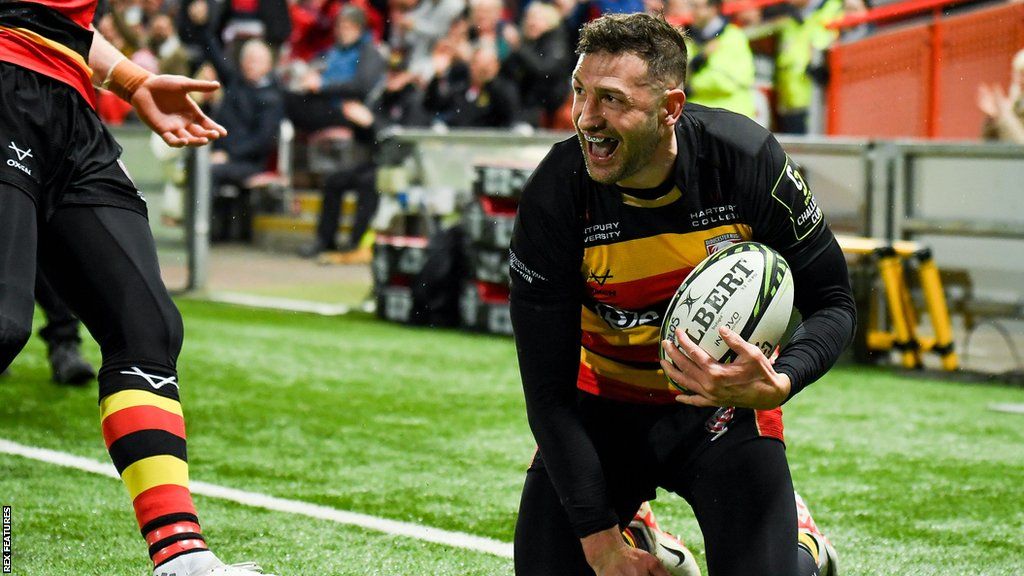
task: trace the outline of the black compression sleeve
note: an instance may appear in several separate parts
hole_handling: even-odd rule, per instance
[[[823,252],[799,269],[794,268],[795,304],[804,319],[775,363],[775,370],[788,376],[792,384],[789,398],[822,376],[836,361],[841,353],[852,341],[856,324],[856,310],[851,290],[845,258],[837,241],[833,238]]]
[[[513,299],[511,310],[529,423],[553,483],[577,536],[582,537],[616,525],[618,521],[607,494],[602,468],[592,443],[577,412],[575,382],[579,365],[580,309],[542,308]]]
[[[608,497],[601,463],[578,411],[576,382],[579,368],[582,300],[582,281],[580,270],[583,250],[578,222],[581,211],[575,200],[573,183],[583,170],[578,144],[573,140],[557,145],[535,171],[523,192],[512,240],[510,253],[511,291],[511,313],[529,422],[552,483],[577,535],[581,537],[615,525],[618,520]]]

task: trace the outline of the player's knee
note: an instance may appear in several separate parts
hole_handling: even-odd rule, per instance
[[[15,320],[4,316],[0,316],[0,371],[6,368],[18,354],[28,341],[31,335],[31,324]]]

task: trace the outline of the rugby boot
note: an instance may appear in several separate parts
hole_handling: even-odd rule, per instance
[[[251,562],[227,565],[220,561],[212,552],[205,551],[198,553],[180,555],[160,565],[153,570],[153,576],[275,576],[263,572],[261,567]]]
[[[662,564],[672,576],[700,576],[701,572],[693,555],[679,539],[661,529],[658,524],[649,503],[645,502],[641,506],[638,512],[623,533],[625,539],[630,545],[654,555]]]
[[[50,347],[48,354],[48,361],[50,365],[53,381],[64,385],[83,385],[96,377],[94,368],[81,354],[78,343],[71,341],[57,343]]]
[[[838,558],[835,550],[828,539],[817,527],[806,504],[800,495],[794,491],[797,508],[798,530],[798,545],[808,550],[817,563],[820,576],[838,576]]]

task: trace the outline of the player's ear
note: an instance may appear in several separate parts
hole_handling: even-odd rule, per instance
[[[664,101],[662,112],[663,116],[663,123],[668,126],[674,125],[678,120],[681,115],[686,99],[684,91],[680,88],[675,88],[666,91]]]

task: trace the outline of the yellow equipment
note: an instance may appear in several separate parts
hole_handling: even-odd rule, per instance
[[[890,331],[877,328],[873,314],[866,336],[867,348],[872,351],[887,352],[895,349],[900,352],[903,367],[920,369],[923,365],[922,356],[923,352],[932,352],[940,356],[942,368],[946,370],[955,370],[960,366],[954,349],[952,328],[948,308],[938,268],[934,262],[931,249],[911,241],[888,242],[873,238],[837,235],[838,242],[846,255],[871,256],[876,259],[885,294],[885,301],[891,326]],[[904,261],[909,259],[916,260],[918,278],[924,297],[926,312],[931,321],[933,337],[921,336],[918,331],[920,313],[915,309],[904,275]]]

